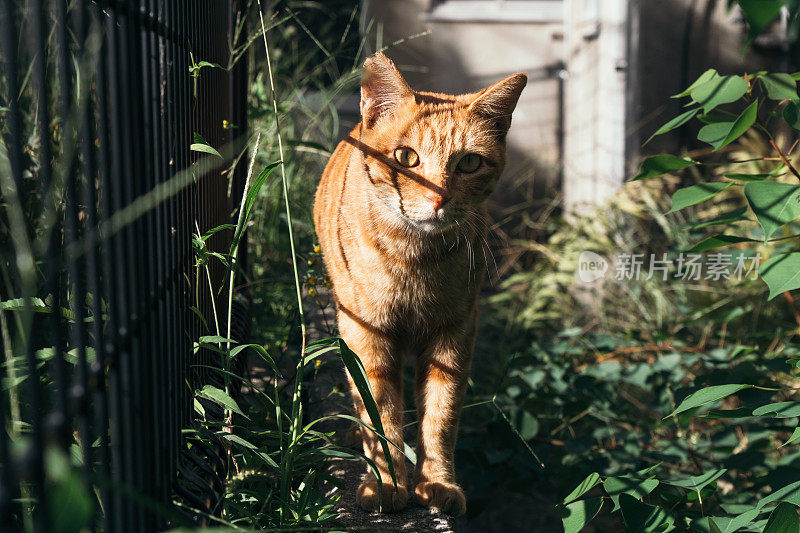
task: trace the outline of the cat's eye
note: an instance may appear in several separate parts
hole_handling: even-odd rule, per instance
[[[407,147],[399,147],[394,152],[394,156],[397,162],[401,165],[405,167],[412,167],[416,166],[419,162],[419,157],[417,153],[412,149]]]
[[[461,158],[457,165],[457,169],[461,172],[468,173],[474,172],[480,167],[482,159],[480,155],[472,153],[470,153]]]

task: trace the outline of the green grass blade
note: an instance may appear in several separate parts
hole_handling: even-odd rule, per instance
[[[375,429],[376,434],[383,437],[380,441],[387,464],[393,483],[397,483],[392,459],[382,423],[366,373],[360,358],[351,350],[341,338],[338,342],[340,356],[360,395],[366,410]]]

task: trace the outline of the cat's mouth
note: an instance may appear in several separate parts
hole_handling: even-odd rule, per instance
[[[414,219],[401,214],[401,217],[408,227],[423,233],[434,234],[439,234],[449,230],[457,225],[451,220],[435,217],[424,219]]]

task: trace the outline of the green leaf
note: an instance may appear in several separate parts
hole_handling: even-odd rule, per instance
[[[222,160],[222,156],[217,150],[210,146],[197,143],[194,143],[189,146],[191,151],[201,152],[213,155],[218,157]]]
[[[746,215],[747,211],[747,207],[742,207],[720,215],[712,219],[698,223],[692,226],[692,229],[698,229],[716,225],[728,224],[739,221],[748,220]]]
[[[683,158],[668,154],[662,154],[660,155],[650,156],[643,161],[639,173],[630,181],[636,181],[650,178],[684,169],[698,164],[699,163],[688,158]]]
[[[706,500],[716,493],[718,487],[717,483],[713,482],[700,489],[696,491],[689,491],[685,497],[687,502],[701,501]]]
[[[219,64],[206,61],[201,61],[197,63],[197,66],[202,67],[207,67],[224,68],[219,65]]]
[[[774,74],[764,74],[759,78],[764,87],[768,98],[779,101],[788,99],[795,101],[799,100],[797,92],[796,80],[791,75],[783,73],[776,73]]]
[[[708,517],[709,527],[709,531],[712,533],[716,532],[723,533],[732,533],[750,524],[760,513],[758,509],[750,509],[733,518],[727,517]]]
[[[234,400],[222,390],[211,385],[205,385],[202,390],[196,392],[197,396],[210,400],[226,409],[233,411],[249,419],[242,411]]]
[[[227,343],[229,342],[235,344],[238,342],[236,341],[222,336],[216,335],[208,335],[206,336],[202,336],[198,339],[200,343]]]
[[[727,469],[721,469],[717,470],[713,470],[697,476],[693,476],[687,479],[679,480],[664,480],[664,483],[694,491],[700,491],[708,484],[716,480],[727,472]]]
[[[764,231],[766,242],[778,228],[800,216],[800,185],[795,185],[770,181],[752,182],[745,185],[744,194]]]
[[[800,520],[798,516],[796,508],[790,503],[782,502],[776,507],[770,515],[763,533],[798,533],[800,530]]]
[[[762,263],[759,269],[759,273],[762,280],[766,283],[770,290],[768,300],[772,299],[783,292],[800,288],[800,252],[794,252],[790,253],[775,255],[763,263]]]
[[[89,493],[80,475],[71,469],[67,474],[47,488],[48,492],[48,503],[50,526],[49,531],[68,532],[73,532],[77,533],[90,530],[94,511],[95,496]]]
[[[738,100],[746,93],[749,88],[749,84],[742,78],[738,76],[723,76],[721,77],[714,77],[693,89],[691,93],[692,100],[703,107],[704,113],[708,114],[712,110],[720,105],[733,102]]]
[[[710,183],[703,183],[677,190],[672,197],[672,207],[666,214],[672,213],[707,200],[731,186],[732,182],[714,182]]]
[[[646,533],[656,532],[663,533],[674,530],[674,519],[664,509],[638,501],[635,497],[623,493],[620,497],[620,503],[625,527],[627,532]]]
[[[0,301],[0,310],[16,311],[20,311],[25,308],[26,302],[24,298],[18,298]],[[29,299],[29,303],[31,311],[36,312],[48,313],[52,312],[52,307],[47,305],[42,299],[34,297]]]
[[[222,224],[211,229],[205,232],[201,237],[202,240],[205,241],[211,236],[221,231],[235,228],[235,225],[231,224]]]
[[[799,426],[794,429],[794,430],[792,434],[787,441],[782,444],[781,447],[788,445],[796,441],[800,438],[800,426]]]
[[[771,176],[778,176],[786,172],[786,168],[787,168],[785,164],[781,162],[779,165],[769,172],[770,177]]]
[[[748,182],[755,181],[761,181],[770,177],[770,174],[742,174],[733,173],[723,175],[727,178],[735,180]]]
[[[567,496],[564,498],[563,503],[567,504],[581,497],[600,482],[600,475],[596,473],[591,473]]]
[[[739,408],[735,409],[718,409],[720,410],[713,409],[703,414],[703,418],[714,419],[724,419],[747,418],[752,417],[751,409],[745,408]]]
[[[221,438],[223,438],[251,451],[255,455],[260,458],[266,463],[276,469],[280,468],[279,467],[275,460],[256,446],[243,438],[235,434],[223,432],[218,432],[217,435]]]
[[[195,132],[194,135],[194,142],[190,146],[190,150],[200,152],[207,153],[218,157],[221,159],[223,159],[222,155],[207,142],[200,134]]]
[[[783,118],[792,129],[796,130],[800,130],[800,103],[792,101],[788,103],[784,109],[782,114]]]
[[[753,39],[766,28],[769,23],[778,15],[783,5],[782,0],[737,0],[743,14],[749,25],[749,42]]]
[[[726,384],[707,387],[697,391],[686,397],[673,412],[668,415],[665,419],[697,407],[720,400],[733,394],[741,390],[754,387],[749,384]]]
[[[351,378],[357,389],[376,432],[385,438],[380,439],[383,452],[386,460],[389,472],[393,482],[397,484],[393,461],[390,452],[389,445],[386,441],[385,431],[375,402],[373,393],[363,365],[360,359],[346,344],[343,339],[338,339],[339,353],[342,360]]]
[[[776,418],[791,418],[800,416],[800,401],[785,401],[770,404],[759,407],[753,410],[753,416],[766,416]]]
[[[716,149],[718,148],[732,130],[734,122],[721,122],[717,123],[709,124],[700,129],[697,136],[698,140],[705,142],[711,145]]]
[[[641,480],[629,477],[608,477],[604,482],[604,488],[615,504],[612,512],[617,510],[620,506],[619,498],[623,494],[627,494],[640,499],[647,495],[658,486],[659,482],[656,478],[652,478]]]
[[[717,150],[729,144],[740,137],[742,135],[754,124],[757,117],[758,101],[754,101],[737,117],[730,130],[722,141],[714,148]]]
[[[36,313],[51,313],[55,310],[51,304],[53,299],[49,295],[46,302],[39,298],[33,297],[29,299],[30,311]],[[0,310],[13,311],[21,311],[25,309],[26,303],[26,299],[22,298],[18,298],[0,301]],[[71,310],[61,306],[61,315],[68,320],[75,320]]]
[[[599,513],[603,505],[603,497],[596,497],[574,502],[566,506],[561,512],[562,521],[565,533],[578,533]]]
[[[737,243],[746,242],[757,242],[753,239],[733,235],[719,234],[707,238],[699,242],[687,250],[687,252],[698,253],[703,252]]]
[[[768,496],[765,497],[758,502],[757,509],[761,509],[766,506],[774,502],[785,501],[796,505],[800,505],[800,481],[796,481],[778,489]]]
[[[235,347],[230,350],[230,356],[235,357],[244,350],[249,348],[256,352],[280,377],[281,374],[276,364],[265,348],[258,344],[244,344]]]
[[[664,124],[643,143],[643,146],[649,143],[654,137],[671,131],[679,127],[687,122],[697,114],[701,109],[696,108],[683,113]]]
[[[730,122],[731,120],[730,116],[726,116],[715,114],[701,114],[696,118],[705,124],[709,124],[725,122]]]
[[[274,162],[263,169],[255,179],[250,184],[243,206],[243,212],[239,219],[235,230],[230,249],[232,253],[238,245],[246,228],[249,221],[253,205],[261,188],[265,182],[267,178],[281,162]]]
[[[688,95],[695,89],[699,86],[713,79],[720,77],[715,69],[709,69],[704,72],[686,89],[680,93],[671,96],[671,98],[680,98]]]

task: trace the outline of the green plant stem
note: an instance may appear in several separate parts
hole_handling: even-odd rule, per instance
[[[228,297],[226,329],[225,368],[224,383],[225,393],[230,396],[230,384],[231,354],[230,356],[231,341],[232,302],[233,298],[235,274],[236,270],[235,267],[237,262],[239,243],[235,242],[233,248],[230,253],[230,259]],[[256,138],[251,159],[242,193],[242,199],[240,204],[237,222],[237,228],[242,224],[247,196],[250,186],[251,178],[260,140],[260,132]],[[225,418],[226,422],[230,423],[232,419],[232,411],[228,409],[225,412]]]
[[[286,173],[285,159],[283,150],[279,116],[273,76],[271,68],[269,49],[263,18],[260,0],[258,0],[259,8],[259,12],[265,49],[268,72],[273,108],[280,160],[281,175],[285,208],[287,218],[288,232],[293,263],[293,268],[300,320],[301,329],[303,336],[303,343],[305,343],[305,325],[301,289],[293,231],[293,225],[290,204],[288,194],[288,184]]]
[[[539,458],[533,449],[523,437],[517,429],[512,423],[499,405],[496,400],[498,394],[495,394],[491,401],[492,404],[511,430],[520,440],[535,460],[536,460],[537,465],[542,469],[546,468],[544,464]]]
[[[216,305],[215,301],[214,292],[213,286],[210,274],[210,270],[207,264],[205,266],[205,270],[208,282],[209,289],[209,293],[211,298],[212,308],[212,312],[213,312],[216,330],[217,335],[221,337],[221,332],[218,320]]]
[[[3,339],[3,351],[4,351],[9,383],[8,392],[10,403],[11,424],[9,429],[12,438],[16,438],[16,427],[21,418],[18,394],[18,387],[16,384],[16,369],[13,360],[14,356],[11,344],[11,339],[5,314],[4,312],[0,311],[0,333]]]
[[[282,465],[280,521],[283,523],[287,518],[288,494],[292,476],[294,445],[297,441],[299,429],[302,424],[302,407],[300,403],[302,384],[302,367],[304,358],[306,337],[306,328],[303,309],[302,298],[294,239],[292,218],[288,193],[288,187],[276,95],[270,57],[269,48],[263,16],[263,12],[260,0],[258,0],[258,8],[267,64],[267,72],[269,80],[279,153],[283,193],[291,252],[301,332],[301,346],[292,401],[292,412],[290,437],[286,453],[282,450]]]

